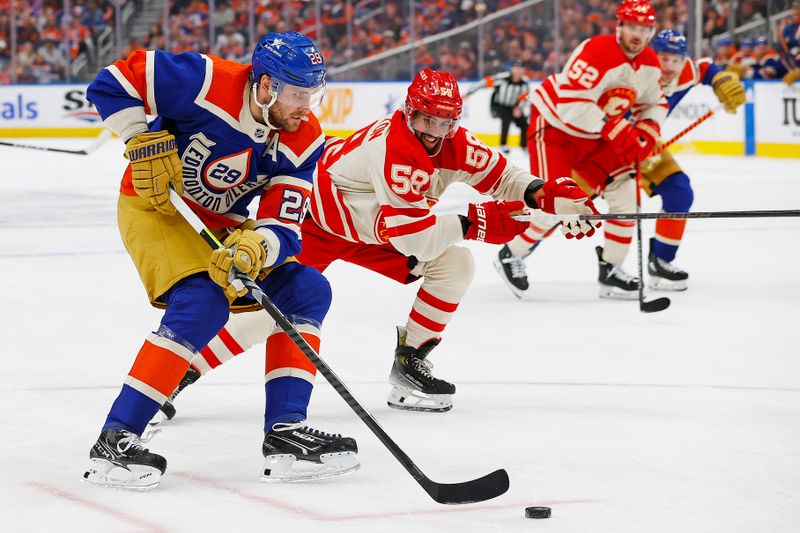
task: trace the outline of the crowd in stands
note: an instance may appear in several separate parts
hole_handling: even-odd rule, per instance
[[[10,83],[13,79],[20,83],[43,83],[67,80],[68,63],[86,49],[86,41],[96,38],[103,29],[114,24],[115,13],[110,0],[71,1],[67,12],[64,0],[16,0],[13,5],[17,25],[12,33],[12,0],[0,0],[0,83]],[[11,39],[14,32],[16,41],[16,61],[11,61],[12,46]]]
[[[255,40],[269,31],[301,30],[321,46],[325,59],[334,72],[360,59],[387,52],[405,44],[446,31],[519,4],[521,0],[416,0],[412,17],[408,0],[333,0],[321,2],[294,0],[216,0],[213,14],[206,0],[169,0],[169,21],[152,25],[147,35],[128,39],[120,52],[123,57],[137,48],[209,52],[227,59],[247,59]],[[521,60],[532,79],[540,79],[559,69],[574,48],[587,37],[615,32],[617,0],[561,0],[558,16],[560,40],[554,43],[555,16],[553,0],[546,0],[486,23],[483,28],[483,75],[504,70],[512,61]],[[114,10],[110,0],[71,0],[69,13],[64,12],[64,0],[17,0],[17,59],[14,72],[18,82],[45,82],[65,79],[68,58],[76,58],[87,38],[92,39],[105,27],[113,24]],[[416,47],[414,56],[416,70],[427,67],[451,71],[459,79],[479,78],[479,33],[475,27],[447,39]],[[765,2],[756,0],[699,0],[703,8],[703,37],[712,38],[729,31],[729,27],[766,19]],[[338,79],[369,78],[408,79],[411,54],[407,52],[356,70],[343,70]],[[692,5],[685,0],[651,0],[658,13],[658,28],[689,31]],[[10,59],[10,0],[0,0],[0,83],[8,83],[12,77]],[[773,0],[776,12],[790,7],[791,0]],[[780,37],[775,37],[777,52],[785,52]]]

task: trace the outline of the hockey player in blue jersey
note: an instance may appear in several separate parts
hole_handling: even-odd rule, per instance
[[[662,73],[661,82],[671,112],[691,89],[699,84],[710,85],[726,111],[732,113],[745,102],[744,88],[735,73],[722,70],[712,62],[711,58],[693,59],[687,56],[686,38],[678,30],[664,30],[657,35],[651,44],[659,57]],[[685,290],[688,286],[688,274],[673,263],[685,229],[686,220],[665,220],[657,220],[655,237],[651,240],[648,260],[649,286],[654,289],[669,290]],[[673,158],[669,151],[665,151],[642,162],[642,186],[648,194],[661,196],[663,212],[688,212],[693,200],[693,192],[689,178]]]
[[[120,233],[152,304],[166,310],[156,330],[147,336],[90,452],[90,465],[83,479],[96,484],[143,491],[157,486],[166,468],[166,459],[143,448],[141,436],[148,422],[178,386],[192,359],[226,323],[230,312],[256,310],[257,304],[229,282],[233,266],[256,281],[314,348],[319,349],[320,327],[332,301],[329,284],[319,272],[292,259],[301,249],[300,228],[325,140],[318,122],[309,109],[320,100],[325,88],[325,65],[319,50],[306,36],[292,32],[267,34],[257,45],[250,66],[200,54],[140,50],[101,71],[86,92],[107,126],[126,142],[125,157],[131,161],[123,176],[118,204]],[[329,477],[354,471],[358,466],[355,440],[305,427],[304,423],[315,370],[282,330],[269,333],[267,352],[276,368],[267,368],[263,453],[266,458],[264,481]],[[196,213],[224,242],[225,249],[212,251],[169,202],[169,186],[173,186]],[[295,379],[282,368],[303,368],[309,379]],[[257,199],[256,219],[248,218],[248,204]],[[148,125],[146,115],[157,117]]]

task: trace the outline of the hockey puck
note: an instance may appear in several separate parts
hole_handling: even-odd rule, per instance
[[[533,506],[525,508],[525,518],[539,519],[550,518],[551,514],[551,508],[543,506]]]

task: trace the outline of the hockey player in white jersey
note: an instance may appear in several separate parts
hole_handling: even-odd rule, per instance
[[[311,206],[311,215],[303,223],[303,248],[298,260],[322,271],[338,258],[365,268],[407,285],[422,279],[406,323],[397,328],[397,343],[389,380],[392,387],[387,402],[393,408],[418,411],[446,411],[452,408],[455,385],[432,376],[429,355],[441,342],[444,329],[452,318],[473,277],[474,266],[470,250],[456,245],[465,239],[502,244],[528,227],[511,217],[528,206],[549,212],[586,214],[597,213],[591,201],[570,178],[553,179],[546,183],[510,163],[500,152],[490,149],[459,124],[463,104],[453,75],[426,69],[417,74],[408,90],[405,107],[361,129],[347,139],[329,138],[318,169]],[[217,338],[211,341],[191,365],[202,374],[258,342],[261,329],[233,316]],[[447,187],[456,182],[466,183],[494,200],[468,206],[466,214],[435,215],[430,211]],[[563,230],[569,238],[593,234],[594,226],[584,221],[567,224]],[[297,379],[310,378],[301,366],[287,373]]]

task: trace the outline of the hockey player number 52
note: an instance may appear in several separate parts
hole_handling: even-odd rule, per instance
[[[579,84],[588,89],[592,88],[593,84],[599,77],[599,73],[597,69],[589,65],[585,60],[577,59],[572,65],[568,73],[568,78],[577,81]]]
[[[419,169],[412,170],[412,166],[395,164],[391,168],[391,178],[392,182],[391,187],[392,191],[399,196],[405,196],[410,192],[419,197],[426,188],[430,181],[430,175]]]

